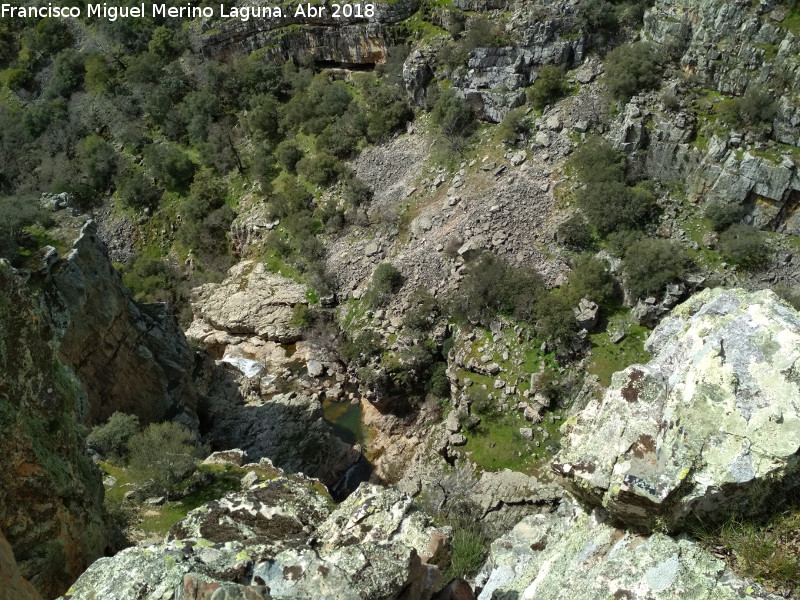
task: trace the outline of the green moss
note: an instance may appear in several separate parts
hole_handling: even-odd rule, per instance
[[[781,26],[789,30],[795,35],[800,35],[800,6],[795,5],[789,12],[785,19],[781,22]]]

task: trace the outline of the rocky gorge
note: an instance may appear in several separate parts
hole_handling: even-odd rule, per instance
[[[0,233],[0,598],[315,599],[796,598],[800,592],[797,544],[800,438],[800,281],[798,274],[798,7],[788,2],[521,2],[456,0],[451,2],[379,2],[368,19],[196,19],[180,29],[159,23],[141,44],[130,31],[79,29],[91,56],[105,56],[103,34],[125,58],[81,64],[81,144],[63,154],[52,130],[53,156],[33,171],[47,174],[73,155],[88,165],[68,193],[20,195],[41,214],[26,220],[1,204],[15,225]],[[197,457],[166,486],[135,464],[132,440],[165,423],[186,434]],[[111,106],[148,115],[151,140],[134,136]],[[105,165],[118,170],[90,203],[80,196]],[[113,445],[96,442],[121,415],[131,429]],[[68,57],[36,77],[58,81]],[[142,98],[125,88],[127,77],[150,86]],[[139,54],[158,66],[156,76],[136,61]],[[167,443],[150,454],[182,454]],[[137,204],[155,188],[160,200]],[[117,158],[102,157],[102,138]],[[19,75],[2,71],[6,88]]]

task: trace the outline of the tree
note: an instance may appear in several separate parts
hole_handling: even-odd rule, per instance
[[[371,287],[368,293],[369,304],[374,307],[385,305],[390,300],[392,295],[398,291],[403,284],[403,278],[401,272],[390,263],[381,263],[376,269],[373,274]]]
[[[683,276],[688,259],[684,251],[671,241],[657,238],[642,238],[631,245],[627,250],[622,266],[626,277],[625,284],[634,296],[640,297],[659,292],[669,283],[678,280]]]
[[[626,162],[625,155],[618,151],[606,140],[599,136],[592,136],[579,146],[569,159],[569,165],[580,182],[586,184],[605,182],[623,182],[625,178]]]
[[[156,178],[167,190],[184,193],[192,181],[195,171],[195,165],[183,151],[170,144],[151,144],[144,149],[145,162]]]
[[[611,274],[608,263],[587,253],[578,257],[573,268],[570,273],[566,289],[566,296],[571,305],[576,306],[582,298],[586,297],[599,305],[607,307],[619,299],[619,291],[617,283]]]
[[[651,193],[643,188],[629,187],[620,182],[601,182],[593,184],[587,184],[585,188],[579,192],[578,199],[580,208],[594,225],[598,232],[605,235],[623,228],[640,228],[652,219],[655,213],[657,206]]]
[[[128,455],[128,444],[131,438],[139,432],[139,418],[135,415],[115,412],[104,425],[95,426],[87,437],[87,443],[102,455],[114,461],[124,461]]]
[[[739,221],[744,215],[744,209],[741,205],[732,202],[714,201],[709,204],[705,210],[705,216],[710,221],[712,228],[716,231],[723,231],[733,224]]]
[[[174,422],[153,423],[129,440],[128,449],[130,457],[129,468],[142,479],[150,481],[153,491],[160,494],[168,494],[173,486],[194,470],[198,461],[208,453],[208,448],[200,444],[193,432]]]

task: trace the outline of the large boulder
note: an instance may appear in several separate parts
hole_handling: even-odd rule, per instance
[[[690,514],[707,520],[727,519],[731,513],[750,514],[758,512],[766,498],[798,484],[800,437],[800,316],[768,290],[752,293],[737,289],[708,289],[676,308],[655,330],[645,346],[654,358],[646,365],[634,365],[614,375],[603,400],[591,402],[577,418],[566,423],[563,448],[552,464],[570,490],[588,504],[602,504],[614,518],[633,526],[680,528]]]
[[[307,289],[304,284],[297,283],[278,274],[269,272],[264,264],[246,261],[236,265],[230,269],[228,278],[219,284],[206,284],[194,290],[193,305],[195,319],[186,334],[191,338],[209,347],[215,337],[215,331],[240,336],[256,336],[265,341],[291,343],[300,339],[300,330],[292,321],[292,310],[297,303],[307,303],[306,295]]]
[[[31,584],[20,573],[11,547],[1,531],[0,532],[0,581],[4,582],[0,589],[0,600],[41,600],[41,596]]]
[[[599,598],[634,600],[663,600],[681,598],[696,600],[731,600],[742,598],[778,600],[777,596],[768,593],[754,583],[745,581],[733,574],[722,561],[714,557],[697,544],[685,539],[676,540],[659,533],[642,537],[607,524],[603,509],[598,509],[590,515],[578,510],[562,516],[550,515],[533,515],[525,518],[508,533],[492,543],[489,558],[476,578],[476,586],[480,589],[479,600],[593,600]]]
[[[315,495],[310,481],[291,477],[258,484],[245,492],[227,495],[224,500],[195,511],[171,530],[170,537],[200,533],[211,536],[174,539],[158,546],[129,548],[111,558],[98,560],[72,587],[66,597],[73,599],[136,597],[141,600],[187,599],[217,597],[215,589],[225,588],[225,598],[318,598],[330,600],[429,600],[449,563],[448,531],[433,528],[429,517],[417,511],[410,497],[389,489],[365,484],[332,512],[326,497]]]

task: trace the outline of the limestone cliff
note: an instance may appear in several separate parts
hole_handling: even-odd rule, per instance
[[[86,453],[79,420],[86,408],[86,393],[73,372],[60,361],[52,346],[53,332],[41,302],[45,296],[40,281],[28,272],[11,268],[6,261],[0,261],[0,482],[0,526],[14,551],[22,576],[30,580],[43,595],[50,597],[63,591],[106,547],[107,528],[104,520],[103,491],[100,474]]]

